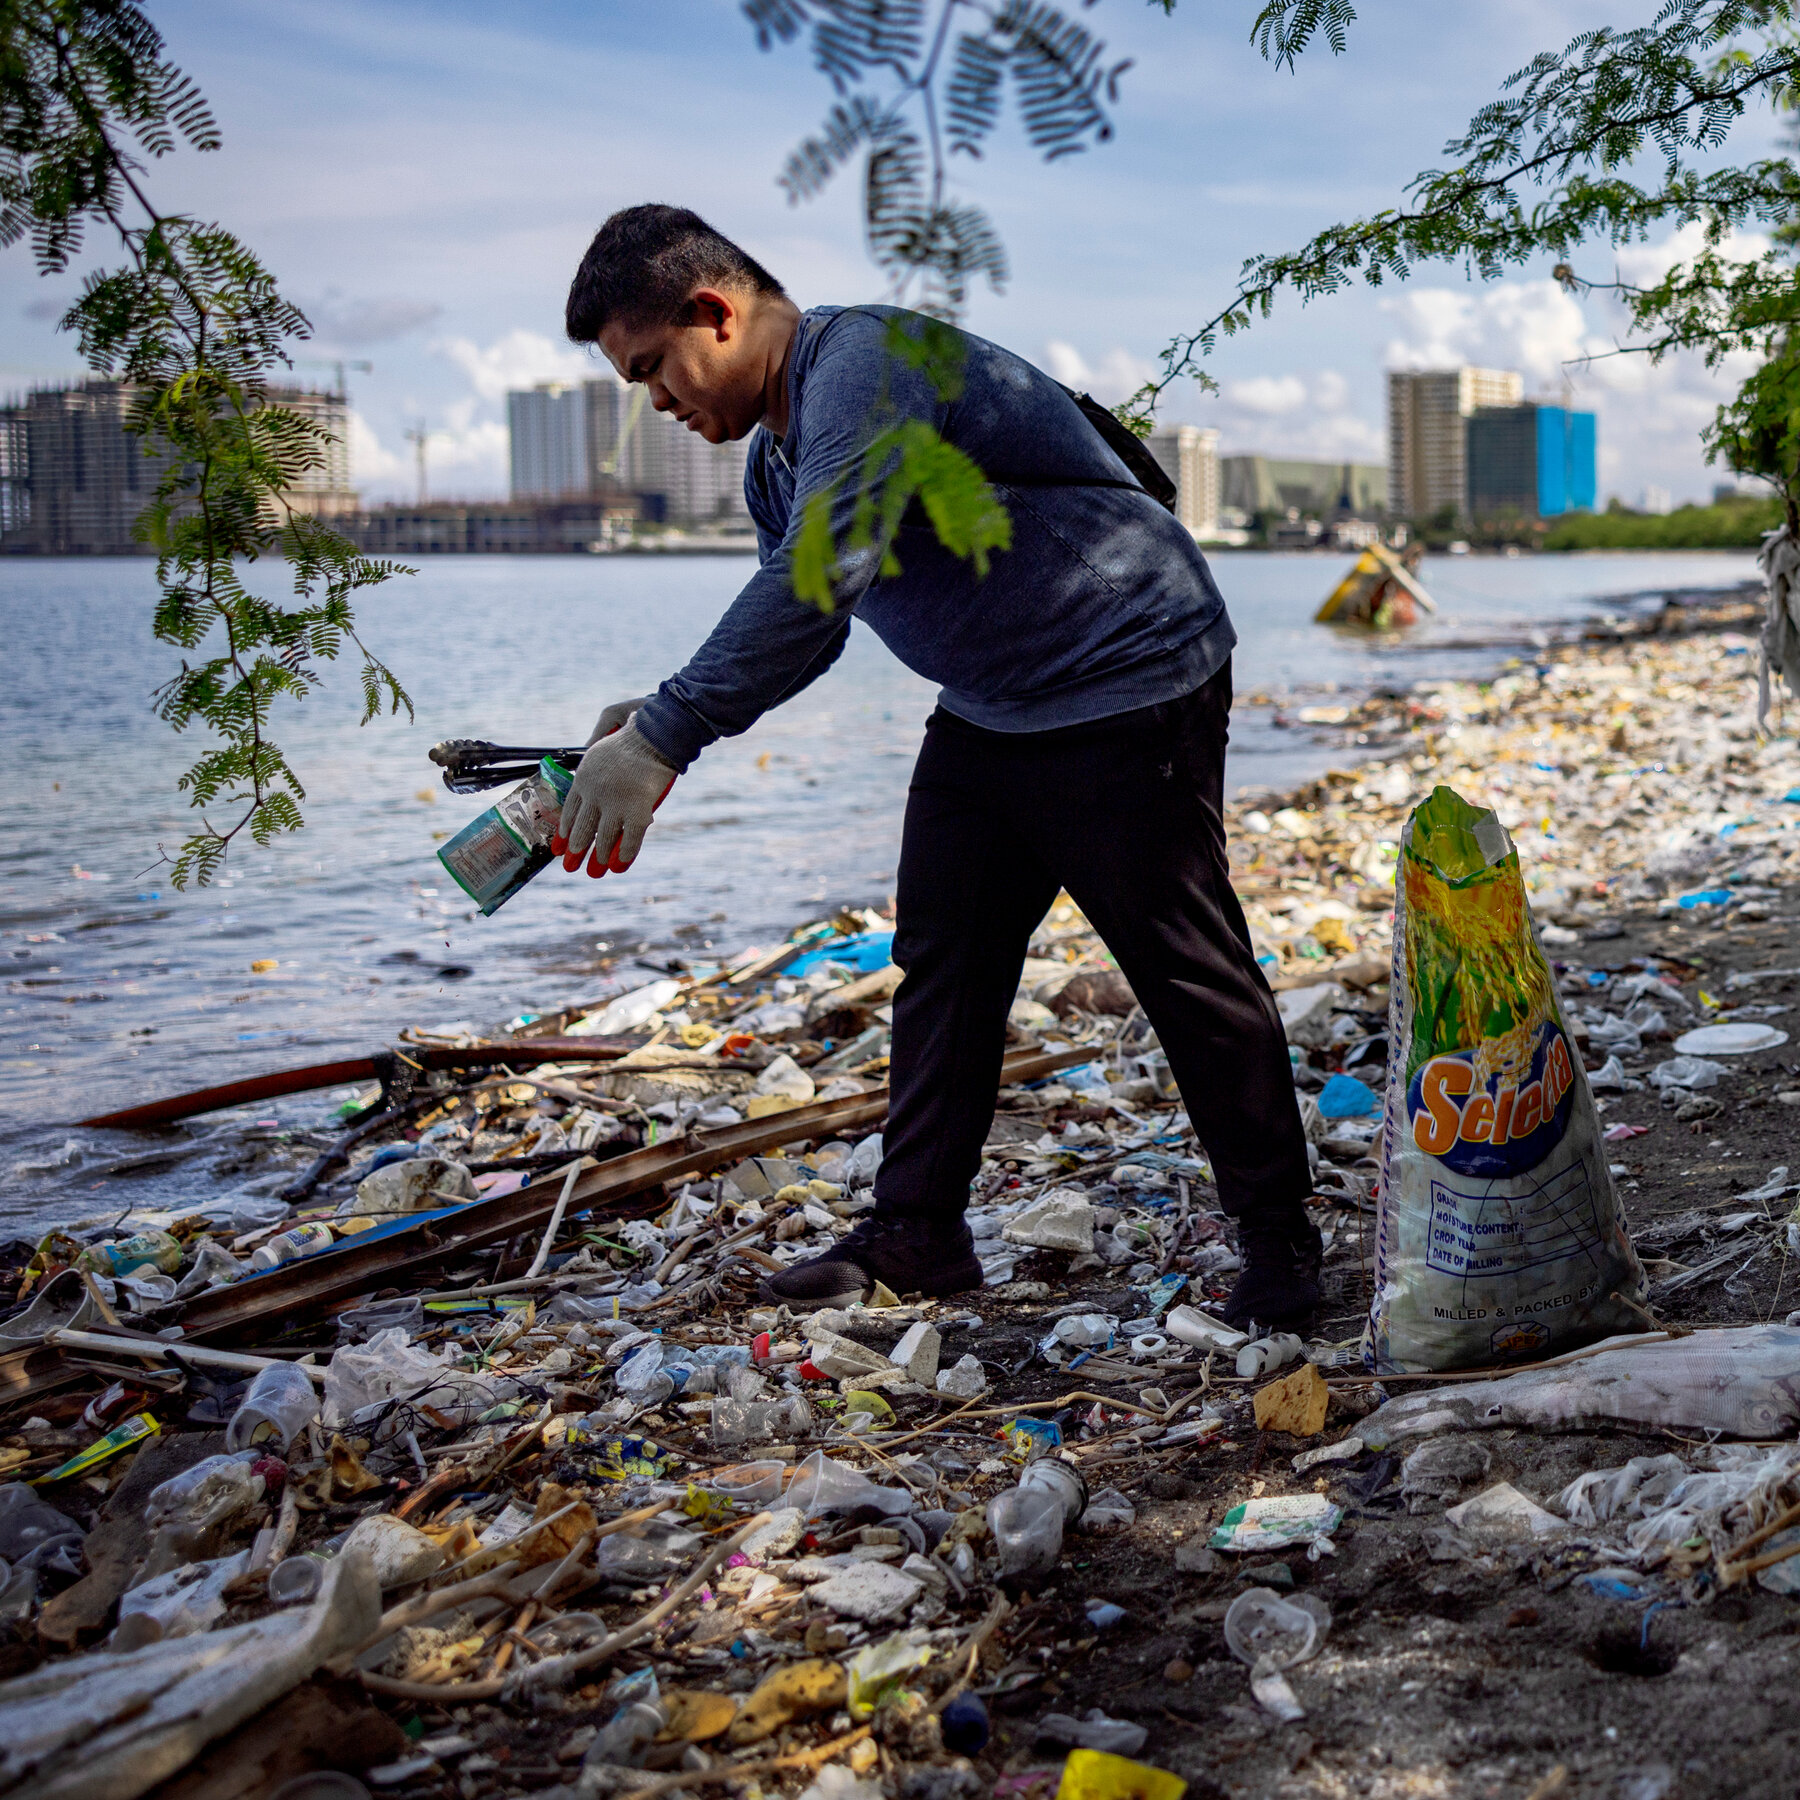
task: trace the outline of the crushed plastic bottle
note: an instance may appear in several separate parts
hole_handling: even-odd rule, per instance
[[[179,1270],[182,1259],[181,1245],[171,1234],[161,1230],[149,1230],[106,1244],[92,1246],[81,1254],[77,1266],[113,1278],[147,1266],[167,1275],[173,1275]]]
[[[596,1736],[583,1760],[584,1778],[583,1791],[593,1791],[597,1785],[592,1777],[607,1770],[641,1768],[656,1737],[669,1725],[669,1713],[653,1686],[649,1697],[634,1699],[619,1708]]]
[[[789,1398],[774,1400],[739,1400],[721,1395],[714,1400],[711,1421],[712,1442],[721,1448],[801,1436],[811,1427],[813,1416],[811,1407],[803,1397],[796,1395]]]
[[[193,1265],[175,1286],[175,1298],[185,1298],[215,1286],[225,1285],[240,1279],[247,1271],[247,1266],[236,1258],[222,1245],[210,1237],[202,1237],[196,1246]]]
[[[1061,1555],[1065,1514],[1063,1497],[1043,1486],[1012,1488],[990,1500],[985,1516],[995,1542],[1003,1576],[1042,1575],[1054,1570]]]
[[[311,1378],[292,1363],[275,1363],[258,1373],[228,1426],[226,1436],[227,1449],[236,1452],[258,1445],[285,1459],[293,1442],[320,1413],[320,1398]]]
[[[40,1498],[28,1483],[16,1482],[0,1486],[0,1556],[15,1571],[54,1562],[64,1550],[78,1554],[84,1535],[81,1526]]]
[[[659,1578],[689,1561],[701,1541],[697,1533],[678,1528],[659,1526],[654,1531],[647,1527],[642,1535],[616,1533],[602,1540],[596,1553],[596,1564],[604,1576],[637,1583]]]
[[[244,1450],[205,1458],[152,1490],[145,1503],[144,1523],[152,1533],[172,1525],[196,1532],[207,1530],[247,1511],[263,1499],[266,1483],[252,1465],[264,1458],[263,1450]]]
[[[1037,1456],[1030,1461],[1020,1475],[1017,1485],[1020,1490],[1040,1490],[1055,1495],[1061,1504],[1065,1526],[1074,1526],[1088,1508],[1089,1496],[1085,1480],[1076,1466],[1058,1456]]]

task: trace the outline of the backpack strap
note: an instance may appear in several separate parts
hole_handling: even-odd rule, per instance
[[[1109,449],[1122,461],[1134,479],[1097,477],[1013,476],[984,470],[991,482],[1014,487],[1110,487],[1145,492],[1172,514],[1177,510],[1178,488],[1141,440],[1108,409],[1089,395],[1063,386],[1063,390],[1075,403]]]

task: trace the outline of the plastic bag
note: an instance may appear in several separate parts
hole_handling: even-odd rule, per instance
[[[328,1365],[324,1385],[324,1424],[331,1428],[342,1427],[364,1409],[395,1400],[407,1402],[382,1420],[377,1436],[386,1437],[404,1428],[403,1413],[424,1407],[456,1424],[469,1424],[490,1407],[515,1395],[518,1385],[509,1379],[466,1371],[410,1345],[406,1330],[396,1327],[380,1331],[364,1345],[339,1345]]]
[[[787,1502],[810,1518],[832,1512],[851,1512],[863,1507],[873,1508],[888,1516],[911,1513],[915,1502],[909,1491],[878,1485],[859,1472],[827,1457],[823,1451],[814,1451],[799,1465],[787,1490]]]
[[[1621,1222],[1584,1068],[1567,1035],[1554,981],[1533,929],[1516,851],[1499,820],[1441,785],[1416,809],[1403,831],[1397,884],[1387,1092],[1370,1349],[1380,1371],[1425,1370],[1538,1359],[1638,1325],[1623,1298],[1642,1303],[1646,1284]]]

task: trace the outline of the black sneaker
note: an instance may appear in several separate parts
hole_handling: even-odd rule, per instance
[[[765,1277],[759,1285],[760,1298],[772,1302],[814,1308],[848,1304],[869,1296],[877,1279],[901,1298],[914,1292],[933,1299],[980,1288],[984,1280],[968,1226],[959,1220],[952,1229],[933,1228],[922,1221],[871,1217],[859,1222],[848,1235],[823,1254]]]
[[[1302,1210],[1274,1220],[1242,1221],[1239,1236],[1242,1270],[1220,1317],[1239,1330],[1302,1332],[1311,1324],[1321,1300],[1322,1239],[1316,1222]]]

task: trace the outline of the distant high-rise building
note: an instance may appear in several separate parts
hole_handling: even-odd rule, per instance
[[[554,499],[586,494],[590,488],[591,461],[584,390],[587,384],[546,382],[527,390],[510,391],[507,396],[510,464],[510,491],[513,499]]]
[[[0,551],[60,555],[149,553],[134,532],[136,521],[151,501],[168,457],[127,429],[133,390],[122,381],[95,380],[36,390],[0,410]],[[305,471],[283,498],[296,511],[331,517],[355,511],[358,496],[349,487],[347,404],[344,395],[286,386],[266,389],[266,401],[301,413],[319,426],[320,466]]]
[[[508,394],[512,498],[569,498],[619,490],[644,496],[647,516],[678,524],[744,523],[747,516],[741,491],[749,440],[714,446],[650,404],[647,389],[600,376],[577,384],[547,383]]]
[[[1392,509],[1405,517],[1428,518],[1448,508],[1455,516],[1466,516],[1468,502],[1466,420],[1480,407],[1505,407],[1520,402],[1524,389],[1519,373],[1464,367],[1445,370],[1388,372],[1389,456],[1389,502]]]
[[[1176,518],[1198,539],[1216,538],[1220,524],[1220,479],[1217,431],[1189,425],[1165,426],[1152,432],[1145,446],[1177,487]]]
[[[1574,510],[1592,510],[1596,494],[1596,419],[1592,413],[1576,412],[1557,404],[1529,402],[1508,406],[1479,406],[1467,421],[1467,513],[1474,520],[1495,520],[1507,517],[1557,517]]]
[[[1248,518],[1285,514],[1290,508],[1323,521],[1346,517],[1370,518],[1389,509],[1388,470],[1380,464],[1273,458],[1256,455],[1236,455],[1221,459],[1221,505]]]

